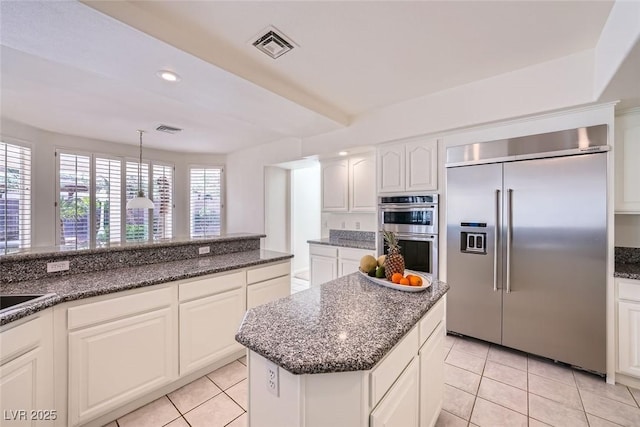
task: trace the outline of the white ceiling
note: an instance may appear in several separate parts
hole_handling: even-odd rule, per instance
[[[595,47],[613,1],[453,1],[301,2],[191,1],[89,2],[90,7],[78,2],[15,2],[2,0],[0,8],[2,116],[51,131],[125,143],[136,144],[136,129],[152,130],[160,123],[185,128],[181,135],[150,133],[144,145],[179,151],[224,153],[290,136],[303,137],[329,132],[374,109]],[[272,24],[300,46],[274,61],[250,45],[255,35]],[[154,75],[161,68],[173,69],[183,77],[177,85],[163,82]],[[127,24],[100,13],[93,8],[107,10]],[[131,27],[144,29],[149,35]]]

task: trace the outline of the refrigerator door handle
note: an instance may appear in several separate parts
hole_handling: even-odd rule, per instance
[[[496,212],[495,219],[494,242],[494,249],[493,272],[493,290],[494,292],[498,291],[498,248],[499,238],[500,216],[500,190],[496,188],[495,193],[496,197],[496,201],[495,212]]]
[[[512,196],[513,190],[508,188],[507,193],[507,201],[506,222],[507,226],[506,233],[506,292],[509,293],[511,292],[510,279],[510,275],[511,261],[510,263],[511,255],[512,226]]]

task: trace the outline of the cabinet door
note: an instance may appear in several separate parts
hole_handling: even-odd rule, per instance
[[[310,256],[310,281],[311,285],[319,285],[337,278],[337,259],[333,258],[317,256]]]
[[[418,357],[416,356],[408,366],[371,414],[370,419],[370,427],[417,427],[419,422],[419,370]]]
[[[348,209],[348,159],[322,163],[321,168],[322,200],[322,210],[332,212],[346,212]]]
[[[406,175],[406,191],[414,191],[437,190],[437,140],[431,140],[429,141],[411,142],[406,144],[405,152],[406,158],[406,167],[405,171]]]
[[[640,378],[640,303],[621,301],[618,304],[618,333],[619,355],[619,372],[634,376]]]
[[[405,190],[405,174],[404,170],[405,158],[405,154],[404,145],[398,145],[386,146],[379,148],[377,156],[378,160],[377,171],[378,193],[401,192]]]
[[[615,127],[616,131],[615,150],[615,208],[616,212],[625,213],[640,213],[640,170],[638,166],[640,163],[640,108],[633,113],[624,115],[617,118]]]
[[[341,277],[358,271],[360,265],[359,261],[351,260],[340,260],[339,263],[339,273],[338,277]]]
[[[243,348],[240,344],[235,341],[235,335],[243,318],[245,310],[245,296],[243,287],[204,298],[180,304],[180,375],[181,375],[207,365],[222,357],[229,355]]]
[[[133,315],[123,319],[106,323],[69,333],[69,421],[72,426],[78,425],[131,401],[177,379],[177,348],[174,310],[167,308],[141,314]]]
[[[365,212],[376,212],[375,162],[373,156],[352,158],[349,161],[349,203],[350,211]]]
[[[291,279],[289,275],[249,285],[247,288],[247,309],[284,297],[291,295]]]
[[[434,426],[438,418],[443,404],[444,384],[444,359],[445,355],[444,344],[444,326],[442,322],[433,332],[421,349],[419,354],[420,362],[420,427],[430,427]]]

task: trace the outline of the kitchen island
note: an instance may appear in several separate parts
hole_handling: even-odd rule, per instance
[[[371,282],[357,272],[300,293],[248,310],[235,339],[249,349],[249,416],[251,426],[378,426],[434,426],[441,408],[443,391],[445,295],[449,288],[447,284],[436,281],[424,292],[410,293],[382,287]]]

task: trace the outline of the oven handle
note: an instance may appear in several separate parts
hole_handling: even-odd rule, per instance
[[[419,211],[427,209],[435,209],[437,205],[429,204],[422,204],[400,205],[388,205],[379,205],[379,209],[383,211],[397,211],[406,212],[415,211]]]
[[[406,233],[395,233],[396,237],[399,239],[409,240],[416,241],[436,241],[437,239],[437,235],[421,235]]]

